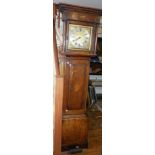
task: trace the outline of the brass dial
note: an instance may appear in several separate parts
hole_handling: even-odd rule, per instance
[[[92,31],[93,28],[91,26],[87,26],[79,25],[69,24],[69,36],[68,49],[77,50],[85,50],[89,51],[91,49],[91,45]]]

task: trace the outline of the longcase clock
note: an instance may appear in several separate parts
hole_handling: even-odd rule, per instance
[[[101,15],[101,10],[83,7],[75,6],[64,4],[59,4],[58,7],[61,14],[61,19],[63,23],[63,48],[59,52],[59,59],[61,75],[64,77],[63,104],[62,128],[62,151],[70,148],[79,147],[88,147],[88,121],[86,113],[86,105],[88,86],[89,72],[89,68],[90,64],[89,61],[90,57],[95,55],[96,51],[97,34],[97,30]]]

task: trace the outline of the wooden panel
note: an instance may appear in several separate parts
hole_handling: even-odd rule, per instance
[[[77,146],[81,146],[83,144],[87,143],[88,130],[87,117],[84,115],[66,115],[64,116],[63,117],[63,122],[62,120],[63,125],[62,132],[62,146],[64,150],[66,148],[64,147],[70,146],[74,147]]]
[[[86,105],[87,94],[88,84],[89,66],[89,61],[87,58],[87,60],[69,59],[71,60],[66,60],[65,65],[65,74],[64,93],[64,101],[63,105],[64,113],[69,114],[77,114],[82,113],[85,111]]]
[[[60,3],[62,4],[59,4],[59,10],[62,12],[68,11],[72,12],[76,13],[74,12],[86,13],[92,15],[101,16],[102,14],[102,10],[98,9],[91,8],[78,6],[74,5],[70,5],[64,4]]]
[[[82,13],[82,14],[81,16],[81,12],[68,12],[68,10],[64,12],[63,16],[63,20],[73,20],[77,21],[75,20],[83,22],[84,20],[84,22],[93,23],[99,23],[100,21],[100,16],[98,16],[91,14],[86,13]]]
[[[55,100],[54,115],[54,155],[60,155],[61,153],[61,141],[62,125],[62,110],[63,94],[63,78],[61,77],[56,77],[56,85],[55,89],[56,87],[55,94]]]
[[[86,79],[87,78],[85,78],[87,74],[87,67],[86,63],[82,63],[78,64],[76,62],[72,62],[70,65],[69,69],[70,71],[69,76],[70,80],[69,78],[70,83],[69,88],[69,99],[68,103],[72,103],[70,104],[68,104],[68,110],[78,110],[83,108],[84,107],[85,99],[85,91],[84,87],[86,87],[87,82],[85,85]]]

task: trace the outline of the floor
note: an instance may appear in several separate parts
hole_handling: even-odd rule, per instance
[[[102,114],[95,106],[94,108],[90,110],[86,113],[88,113],[89,126],[88,139],[88,149],[83,149],[83,152],[81,153],[77,153],[74,155],[102,155]],[[62,152],[62,155],[70,155],[70,153],[68,152]]]

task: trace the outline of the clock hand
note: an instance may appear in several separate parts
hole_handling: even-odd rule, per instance
[[[82,37],[79,37],[74,40],[72,41],[76,41],[80,39]]]

